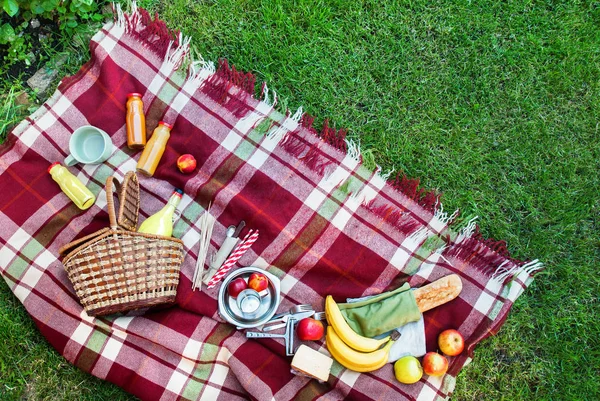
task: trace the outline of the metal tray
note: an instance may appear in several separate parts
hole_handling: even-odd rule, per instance
[[[220,287],[217,300],[219,313],[223,319],[239,328],[252,328],[260,326],[269,321],[275,313],[281,300],[280,291],[280,280],[274,275],[256,267],[245,267],[236,270],[231,273],[225,278]],[[269,280],[269,285],[257,311],[250,315],[246,315],[239,309],[236,299],[229,296],[227,289],[229,283],[236,278],[241,277],[247,280],[251,274],[256,272],[264,274]]]

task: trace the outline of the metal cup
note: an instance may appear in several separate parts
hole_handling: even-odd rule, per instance
[[[239,309],[245,316],[250,317],[257,312],[261,304],[261,298],[260,294],[256,291],[252,289],[246,289],[238,294],[237,299],[237,304]]]

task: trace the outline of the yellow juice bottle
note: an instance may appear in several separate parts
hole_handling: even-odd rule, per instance
[[[152,234],[161,235],[169,237],[172,236],[173,226],[173,219],[174,213],[181,200],[183,192],[181,189],[175,189],[168,202],[160,211],[147,218],[139,227],[138,232]]]
[[[170,132],[172,126],[162,121],[161,120],[147,143],[137,164],[137,171],[145,175],[149,176],[153,175],[164,152],[167,142],[170,137]]]
[[[80,209],[85,210],[91,207],[95,201],[95,197],[91,191],[76,177],[67,170],[67,168],[62,166],[58,161],[49,166],[48,171],[51,175],[53,180],[57,182],[62,190],[76,205]]]

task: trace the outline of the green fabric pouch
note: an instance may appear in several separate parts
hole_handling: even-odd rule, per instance
[[[388,332],[411,322],[417,321],[422,317],[412,291],[411,292],[409,283],[406,283],[395,290],[378,295],[358,302],[344,303],[338,304],[342,314],[353,330],[362,335],[368,337],[374,337]]]

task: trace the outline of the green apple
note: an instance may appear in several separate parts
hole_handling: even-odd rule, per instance
[[[394,365],[394,370],[396,379],[400,382],[406,384],[412,384],[418,382],[421,378],[423,374],[423,370],[421,365],[418,359],[413,356],[404,356],[396,361]]]

